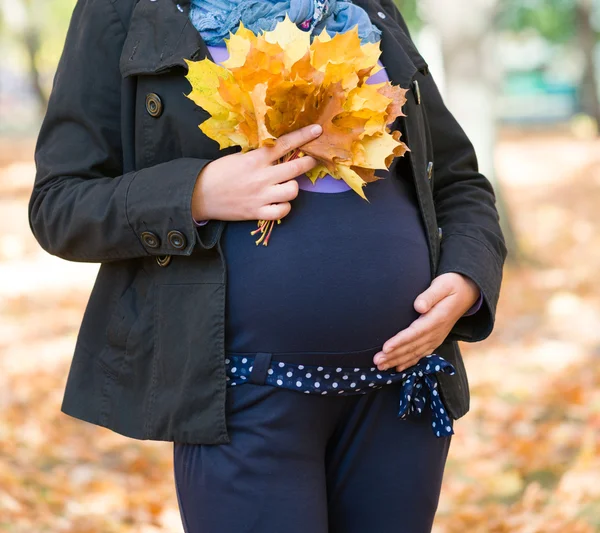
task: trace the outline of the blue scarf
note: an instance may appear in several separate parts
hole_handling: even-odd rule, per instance
[[[310,32],[311,36],[318,35],[324,28],[331,35],[348,31],[358,24],[358,33],[362,43],[380,41],[382,31],[372,24],[368,15],[363,9],[355,5],[349,0],[191,0],[190,19],[195,28],[199,31],[203,40],[209,45],[216,46],[223,45],[223,40],[238,28],[240,21],[256,35],[262,30],[271,31],[279,21],[283,21],[286,15],[302,29]]]

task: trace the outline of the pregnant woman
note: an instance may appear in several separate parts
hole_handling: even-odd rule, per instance
[[[443,103],[425,62],[412,43],[401,15],[390,0],[316,0],[268,1],[78,0],[36,150],[37,176],[29,207],[31,228],[45,250],[69,260],[102,263],[79,333],[62,408],[65,413],[134,438],[173,442],[175,486],[186,533],[387,533],[425,533],[431,531],[455,419],[468,412],[468,383],[457,341],[481,341],[492,331],[506,251],[490,182],[479,173],[472,145]],[[356,26],[362,42],[380,42],[382,68],[367,83],[388,81],[408,89],[405,115],[389,126],[400,130],[411,151],[366,187],[367,203],[343,182],[328,175],[314,185],[304,174],[318,163],[309,156],[274,165],[281,156],[321,135],[320,127],[310,126],[281,136],[274,147],[245,152],[222,150],[196,127],[209,116],[187,99],[186,60],[208,57],[219,64],[228,58],[224,40],[242,23],[255,32],[272,29],[287,14],[305,32],[345,32]],[[257,246],[251,234],[258,220],[280,220],[267,246]]]

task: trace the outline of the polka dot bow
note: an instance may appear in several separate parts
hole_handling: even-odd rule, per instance
[[[357,368],[314,366],[271,361],[264,377],[264,384],[303,392],[307,394],[332,395],[343,395],[364,394],[371,390],[376,390],[394,383],[401,383],[399,418],[406,418],[412,413],[419,415],[423,412],[429,395],[432,418],[432,426],[434,434],[439,437],[453,434],[451,419],[448,415],[439,395],[436,373],[443,372],[453,375],[455,371],[454,367],[440,356],[433,354],[424,357],[416,364],[402,372],[398,372],[394,369],[380,372],[376,367],[366,368]],[[241,385],[249,382],[255,364],[254,357],[249,355],[236,355],[230,354],[226,359],[227,386]]]
[[[399,413],[399,418],[406,418],[410,413],[421,414],[427,402],[427,396],[429,396],[432,419],[432,428],[437,437],[449,436],[453,434],[452,422],[441,400],[438,389],[438,383],[434,373],[444,372],[450,375],[455,375],[455,367],[440,356],[433,354],[423,358],[415,365],[403,373],[404,378],[403,382]]]

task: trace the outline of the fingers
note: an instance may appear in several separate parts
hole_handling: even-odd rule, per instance
[[[456,307],[460,304],[455,297],[451,297],[455,292],[452,275],[444,274],[433,280],[429,288],[417,297],[414,304],[415,310],[422,315],[408,327],[386,341],[382,347],[382,351],[376,354],[373,360],[380,371],[395,367],[397,371],[401,371],[415,364],[423,357],[432,353],[444,340],[450,332],[459,315],[456,314]]]
[[[407,344],[403,344],[387,352],[380,352],[374,357],[374,361],[380,370],[384,370],[401,364],[407,360],[411,359],[418,355],[422,354],[429,346],[434,335],[429,332]]]
[[[427,314],[421,316],[408,327],[384,343],[382,351],[376,354],[373,360],[379,370],[386,370],[395,366],[399,371],[416,363],[422,356],[429,355],[441,344],[451,330],[453,323],[448,318],[448,313],[442,304],[438,304]]]
[[[433,279],[429,288],[423,292],[415,299],[414,306],[415,310],[421,314],[425,314],[439,302],[452,293],[453,288],[451,283],[449,283],[445,277],[439,277]]]
[[[384,353],[383,351],[375,355],[374,362],[377,366],[379,370],[386,370],[395,367],[398,372],[413,365],[423,356],[431,354],[434,348],[441,343],[441,341],[436,345],[437,331],[423,328],[420,324],[416,326],[413,331],[423,331],[417,338],[406,344],[401,344],[394,348]],[[399,335],[404,333],[410,329],[419,319],[405,330],[401,331]],[[398,335],[388,341],[394,341]]]
[[[303,174],[313,168],[318,164],[317,160],[309,156],[305,156],[283,163],[267,167],[262,172],[267,183],[263,196],[265,205],[260,208],[258,218],[264,220],[278,220],[286,216],[291,211],[291,206],[290,202],[298,196],[299,190],[299,184],[294,178]]]
[[[282,183],[277,183],[268,187],[265,193],[265,205],[259,209],[259,219],[268,220],[278,220],[288,215],[291,209],[290,202],[298,196],[299,190],[299,184],[295,179],[291,179]]]
[[[288,202],[281,202],[283,203],[269,204],[265,205],[259,208],[257,218],[260,220],[278,220],[283,218],[288,215],[291,210],[291,204]]]
[[[394,363],[392,366],[394,366],[396,372],[402,372],[415,365],[424,357],[431,355],[433,350],[422,350],[413,356],[404,358]]]
[[[294,179],[290,179],[289,181],[273,185],[268,187],[265,192],[265,204],[279,203],[284,202],[289,202],[297,197],[299,192],[299,186],[298,181]]]
[[[390,353],[388,357],[385,361],[378,364],[376,363],[379,370],[384,371],[393,368],[397,371],[402,371],[417,363],[421,358],[432,354],[436,347],[435,342],[423,340],[416,344],[411,349],[401,353],[395,352]]]
[[[430,316],[423,315],[416,320],[407,328],[401,331],[383,344],[382,352],[386,355],[394,351],[400,350],[403,348],[406,350],[410,350],[414,344],[418,342],[435,327],[436,323]]]
[[[292,160],[269,167],[265,169],[265,177],[270,183],[277,184],[285,182],[301,175],[307,172],[316,166],[318,162],[316,159],[310,156],[304,156]]]
[[[258,209],[258,219],[263,220],[278,220],[288,215],[291,210],[290,201],[297,197],[299,188],[298,182],[294,178],[303,174],[315,167],[319,162],[311,156],[303,156],[283,163],[273,164],[285,155],[318,137],[322,132],[322,127],[316,123],[281,136],[272,147],[263,147],[253,151],[253,157],[258,157],[253,161],[258,162],[262,160],[264,164],[269,164],[260,170],[261,174],[268,184],[264,194],[264,205]]]
[[[322,127],[316,123],[297,130],[293,131],[278,138],[274,146],[270,147],[265,147],[258,149],[262,154],[263,152],[270,163],[277,160],[293,150],[300,147],[318,137],[322,132]]]

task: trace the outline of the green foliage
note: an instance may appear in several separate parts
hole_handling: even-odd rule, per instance
[[[35,23],[39,31],[41,46],[37,60],[38,68],[42,71],[47,70],[52,71],[55,69],[63,47],[66,33],[71,16],[76,0],[40,0],[32,2],[32,8],[36,11]]]
[[[499,26],[503,29],[519,32],[533,30],[551,42],[562,43],[569,41],[574,37],[576,32],[575,10],[576,0],[502,0],[499,21]]]
[[[497,0],[498,6],[498,19],[497,23],[500,29],[516,32],[534,31],[544,38],[554,43],[564,43],[574,39],[577,31],[575,10],[578,0]],[[417,31],[421,27],[422,21],[419,15],[419,0],[393,0],[406,20],[411,30]],[[596,0],[597,18],[600,21],[600,0]]]
[[[422,23],[418,13],[418,0],[394,0],[396,5],[402,14],[408,25],[411,32],[416,31],[420,28],[421,24]]]
[[[0,35],[6,43],[12,45],[6,50],[7,54],[17,56],[20,63],[26,63],[24,41],[27,36],[33,36],[39,44],[39,49],[36,55],[36,64],[40,71],[53,72],[56,67],[64,42],[67,29],[76,0],[8,0],[16,4],[14,8],[16,12],[25,14],[12,19],[2,20],[3,12],[0,8]]]

